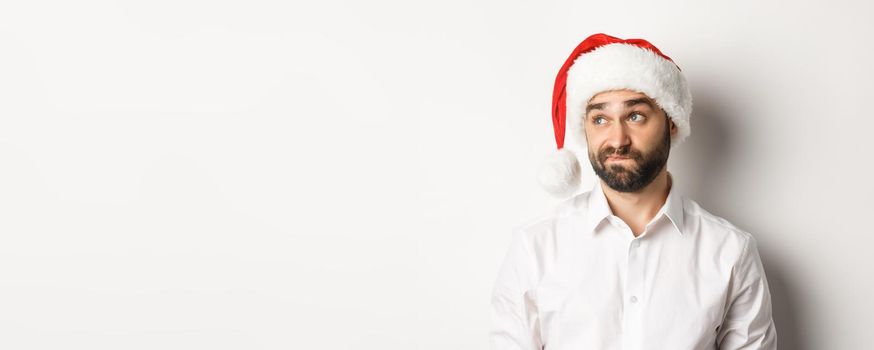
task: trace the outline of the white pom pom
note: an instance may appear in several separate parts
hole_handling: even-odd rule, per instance
[[[544,189],[551,194],[558,197],[567,197],[574,194],[580,185],[581,179],[581,170],[579,161],[575,154],[566,148],[563,148],[554,153],[546,159],[541,167],[539,175],[539,182]]]

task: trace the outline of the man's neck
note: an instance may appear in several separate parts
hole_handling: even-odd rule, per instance
[[[665,203],[672,185],[665,167],[662,170],[651,183],[640,191],[632,193],[620,192],[614,190],[599,180],[601,186],[613,214],[623,220],[631,229],[635,237],[639,236],[644,230],[647,223],[649,223]]]

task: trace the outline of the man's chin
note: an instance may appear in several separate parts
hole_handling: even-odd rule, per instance
[[[607,180],[606,182],[618,185],[621,185],[621,187],[626,187],[632,182],[632,178],[627,174],[623,175],[610,175]]]
[[[608,174],[613,175],[618,175],[625,174],[627,175],[637,170],[636,164],[629,165],[617,164],[615,161],[606,165],[602,164],[602,168],[606,170]]]

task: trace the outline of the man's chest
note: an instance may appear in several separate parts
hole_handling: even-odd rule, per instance
[[[714,249],[693,240],[683,240],[663,233],[626,240],[616,232],[600,232],[611,236],[602,235],[589,240],[564,240],[546,259],[544,275],[532,293],[544,339],[555,344],[570,344],[607,349],[631,349],[645,347],[643,343],[659,339],[687,339],[691,342],[707,342],[715,337],[717,328],[722,320],[730,284],[731,266],[716,256]],[[694,344],[683,344],[683,348],[701,348]],[[636,341],[641,347],[631,346]]]

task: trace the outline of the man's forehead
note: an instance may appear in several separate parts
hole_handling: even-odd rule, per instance
[[[652,108],[659,108],[656,102],[643,93],[627,91],[629,92],[615,92],[609,92],[597,95],[586,105],[586,114],[593,110],[603,110],[607,105],[614,104],[623,104],[627,107],[631,107],[637,105],[646,105]]]
[[[653,99],[644,93],[631,90],[624,89],[620,90],[611,90],[603,91],[595,95],[589,100],[589,104],[594,104],[606,102],[611,102],[615,101],[620,102],[627,100],[634,99],[645,99],[651,101]]]

